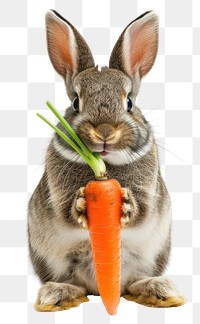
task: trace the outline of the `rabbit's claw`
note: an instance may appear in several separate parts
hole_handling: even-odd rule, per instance
[[[133,206],[131,198],[132,194],[130,190],[131,189],[126,188],[122,188],[121,190],[122,198],[122,206],[121,211],[122,209],[121,222],[121,226],[122,228],[126,226],[130,221],[131,214],[132,214],[134,209]]]
[[[84,229],[88,229],[88,224],[86,215],[81,215],[80,217],[79,215],[78,222],[82,227]]]
[[[76,210],[78,214],[78,222],[81,226],[82,228],[87,229],[88,229],[87,219],[86,214],[86,209],[85,192],[85,187],[81,187],[78,191],[76,201]]]
[[[76,203],[76,209],[80,212],[85,212],[86,206],[85,198],[84,198],[80,196],[77,200]]]

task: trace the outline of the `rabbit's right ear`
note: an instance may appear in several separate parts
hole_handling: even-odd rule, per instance
[[[68,83],[73,76],[84,70],[88,68],[94,67],[94,60],[90,50],[88,46],[83,38],[75,28],[73,25],[72,25],[59,14],[54,10],[49,10],[46,14],[46,30],[48,51],[50,59],[55,69],[64,79]]]
[[[146,75],[151,68],[155,60],[157,52],[158,46],[158,16],[154,11],[150,11],[145,13],[136,19],[128,25],[121,35],[113,49],[110,59],[110,68],[118,69],[129,75],[132,80],[136,79],[140,81],[140,79]]]

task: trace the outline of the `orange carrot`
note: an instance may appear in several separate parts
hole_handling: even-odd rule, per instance
[[[117,308],[120,301],[120,284],[121,262],[120,233],[121,201],[121,185],[114,179],[108,179],[110,180],[90,181],[85,188],[85,194],[87,210],[88,223],[94,262],[98,288],[100,294],[103,302],[109,314],[112,315],[116,314]]]

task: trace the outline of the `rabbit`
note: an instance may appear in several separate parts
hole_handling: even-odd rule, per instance
[[[157,147],[152,128],[136,104],[136,100],[142,79],[149,71],[154,64],[158,47],[158,15],[153,11],[146,12],[130,23],[124,30],[116,43],[111,54],[108,67],[96,66],[90,50],[86,42],[74,26],[53,9],[46,12],[46,30],[48,53],[53,66],[59,75],[63,78],[71,105],[66,109],[64,117],[91,151],[99,153],[104,161],[110,178],[115,178],[122,185],[121,246],[121,273],[120,290],[121,296],[128,295],[143,298],[143,303],[148,304],[152,297],[156,300],[165,300],[181,296],[174,283],[163,275],[168,264],[171,248],[171,204],[169,195],[161,175]],[[41,305],[57,305],[88,295],[99,295],[94,267],[87,223],[87,210],[84,195],[84,186],[94,178],[93,172],[80,156],[60,137],[55,133],[50,141],[45,158],[45,166],[43,175],[28,203],[28,234],[29,254],[34,270],[42,285],[38,293],[38,300]],[[58,127],[64,132],[62,125],[58,123]]]

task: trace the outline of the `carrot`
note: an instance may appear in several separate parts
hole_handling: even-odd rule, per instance
[[[85,145],[66,121],[48,101],[47,103],[48,106],[60,121],[61,123],[74,139],[76,143],[72,141],[59,129],[51,123],[44,117],[38,113],[36,114],[45,121],[49,125],[81,155],[94,171],[95,177],[98,181],[89,181],[85,188],[85,193],[89,231],[93,256],[98,289],[103,302],[109,315],[113,315],[116,314],[120,299],[120,284],[121,262],[120,220],[121,214],[121,187],[117,180],[113,179],[108,179],[105,164],[98,153],[92,153]]]
[[[120,253],[120,227],[121,205],[121,188],[118,182],[114,179],[109,180],[95,181],[90,181],[85,188],[85,194],[87,209],[88,224],[94,261],[98,287],[102,300],[109,314],[113,316],[116,312],[120,299],[120,274],[121,270]]]

